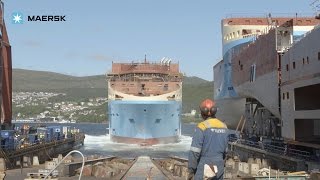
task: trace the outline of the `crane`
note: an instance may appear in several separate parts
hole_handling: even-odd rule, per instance
[[[0,95],[1,93],[0,100],[0,115],[2,128],[8,129],[11,125],[12,115],[12,63],[11,46],[9,42],[9,39],[4,19],[4,4],[2,0],[0,0],[0,33],[1,31],[0,38],[0,91],[1,89]]]
[[[316,15],[316,19],[320,19],[320,0],[312,0],[312,2],[310,4],[311,8],[315,11]]]

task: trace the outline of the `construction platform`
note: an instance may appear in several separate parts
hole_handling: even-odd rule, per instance
[[[58,156],[58,154],[65,154],[74,149],[76,149],[84,144],[84,140],[85,136],[83,133],[78,133],[64,139],[47,142],[36,144],[22,148],[11,151],[5,151],[2,149],[0,149],[0,158],[3,158],[4,162],[4,167],[1,169],[8,169],[24,167],[31,166],[29,165],[33,164],[37,162],[34,162],[35,158],[38,162],[37,163],[43,163],[47,160],[52,158]]]

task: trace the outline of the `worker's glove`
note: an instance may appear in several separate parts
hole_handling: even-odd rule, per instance
[[[189,169],[188,172],[187,180],[193,180],[194,178],[194,176],[195,172],[193,170]]]

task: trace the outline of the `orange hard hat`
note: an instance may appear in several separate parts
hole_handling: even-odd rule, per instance
[[[207,117],[215,116],[216,112],[217,112],[217,108],[215,106],[215,102],[210,99],[206,99],[202,101],[200,105],[200,107],[201,115]]]

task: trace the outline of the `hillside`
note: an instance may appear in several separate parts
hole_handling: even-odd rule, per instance
[[[186,85],[194,85],[192,86],[201,85],[208,83],[210,81],[207,81],[198,77],[192,76],[190,77],[184,77],[184,79],[183,84]]]
[[[41,71],[26,70],[20,69],[13,69],[13,91],[18,92],[28,91],[29,92],[35,91],[36,92],[42,91],[49,92],[62,92],[67,94],[67,97],[64,97],[64,100],[74,100],[78,101],[82,99],[93,97],[107,97],[107,90],[105,76],[103,75],[80,77],[65,75],[57,73]],[[183,112],[189,112],[193,109],[198,109],[198,105],[202,99],[207,98],[213,98],[213,82],[210,82],[197,77],[184,77],[183,88]]]
[[[104,75],[93,76],[79,77],[65,75],[57,73],[41,71],[37,71],[18,69],[13,69],[13,88],[15,91],[38,90],[44,90],[49,89],[47,90],[57,89],[80,88],[105,88],[106,84],[105,77]]]
[[[74,100],[93,97],[103,97],[107,95],[106,84],[105,76],[103,75],[94,76],[78,77],[60,74],[58,73],[42,71],[38,71],[19,69],[13,69],[13,91],[18,92],[28,91],[29,92],[35,91],[36,92],[42,91],[49,92],[60,92],[67,93],[67,100]]]

